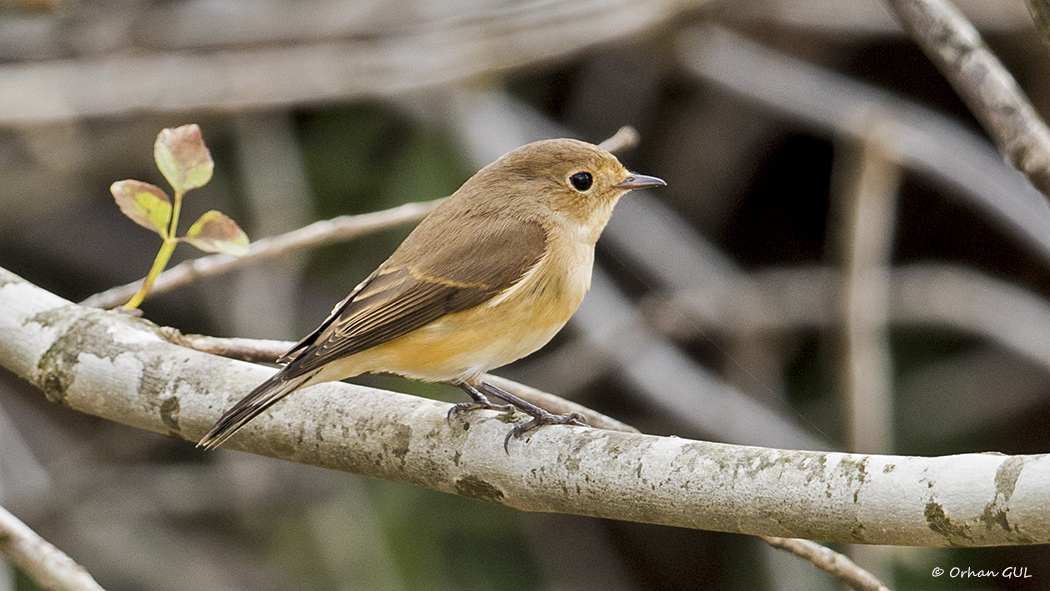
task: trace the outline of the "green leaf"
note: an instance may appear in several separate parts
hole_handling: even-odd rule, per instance
[[[124,180],[111,184],[111,191],[121,211],[136,223],[159,234],[163,238],[168,238],[168,229],[172,212],[172,206],[169,198],[162,189],[150,184],[133,180]]]
[[[213,210],[205,213],[191,226],[187,233],[182,239],[203,251],[216,253],[222,252],[236,256],[242,256],[248,252],[249,240],[247,236],[232,219],[218,211]]]
[[[203,186],[211,179],[214,167],[214,163],[208,150],[203,141],[200,128],[196,123],[175,128],[166,128],[159,133],[156,140],[154,154],[157,166],[176,192],[182,194],[189,190]]]

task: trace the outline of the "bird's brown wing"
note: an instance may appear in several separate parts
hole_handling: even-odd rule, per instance
[[[509,219],[471,218],[457,224],[455,236],[440,236],[435,224],[422,224],[383,265],[351,293],[316,330],[294,346],[287,356],[295,356],[282,373],[288,378],[308,373],[333,360],[351,355],[402,336],[446,315],[481,304],[515,284],[544,254],[547,235],[538,223]]]

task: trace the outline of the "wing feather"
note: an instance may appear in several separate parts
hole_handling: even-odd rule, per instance
[[[289,378],[308,373],[336,359],[348,356],[397,338],[449,314],[479,305],[512,286],[542,257],[546,246],[546,233],[538,223],[518,220],[496,220],[475,217],[459,225],[458,229],[464,233],[461,239],[438,235],[425,220],[391,257],[341,302],[318,328],[292,348],[284,358],[293,358],[282,372]]]

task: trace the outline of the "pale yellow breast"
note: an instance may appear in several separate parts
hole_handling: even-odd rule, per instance
[[[549,252],[514,286],[479,306],[451,314],[399,338],[329,364],[318,377],[322,380],[342,379],[363,373],[392,373],[426,381],[457,382],[474,382],[484,373],[533,353],[544,345],[562,328],[579,306],[590,285],[594,249],[571,236],[557,235],[551,239]]]

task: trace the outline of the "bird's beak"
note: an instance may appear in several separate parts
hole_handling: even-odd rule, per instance
[[[617,188],[630,190],[658,186],[666,186],[666,182],[659,178],[651,176],[636,174],[631,174],[622,181],[613,187]]]

